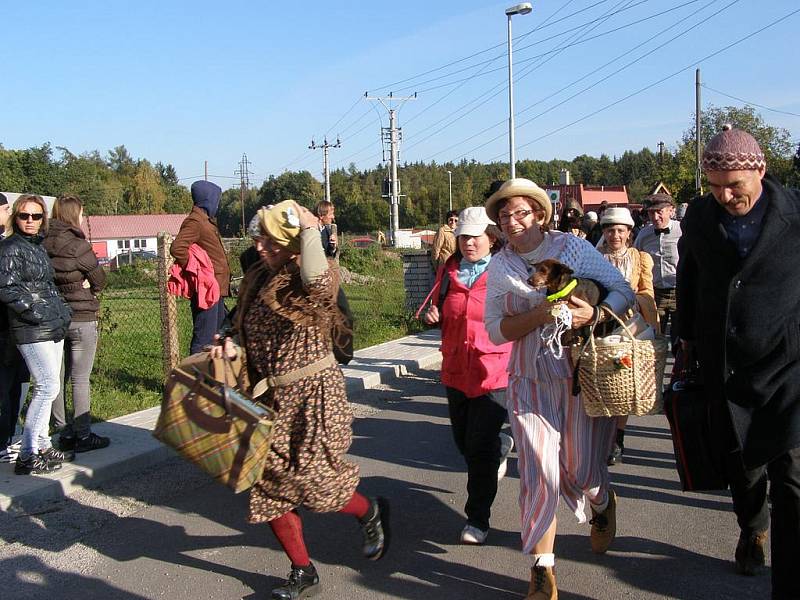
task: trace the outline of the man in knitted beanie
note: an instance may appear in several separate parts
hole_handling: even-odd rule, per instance
[[[683,229],[677,278],[677,323],[683,351],[697,358],[704,378],[706,398],[710,404],[711,427],[709,439],[718,472],[726,474],[741,535],[734,554],[737,572],[752,576],[765,565],[767,530],[771,527],[772,599],[800,598],[800,578],[796,572],[800,535],[800,312],[800,278],[797,274],[797,259],[800,254],[800,191],[786,188],[767,172],[766,159],[757,141],[747,132],[728,127],[711,139],[705,149],[702,163],[711,193],[692,200],[681,224]],[[771,515],[767,503],[768,481],[772,503]]]

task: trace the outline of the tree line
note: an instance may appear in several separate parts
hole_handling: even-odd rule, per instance
[[[46,145],[25,150],[7,150],[0,146],[0,189],[33,192],[46,195],[77,194],[85,203],[87,214],[148,214],[188,212],[192,206],[188,187],[180,184],[172,165],[132,158],[124,146],[115,147],[104,157],[97,152],[75,155],[65,148]],[[570,171],[573,182],[591,185],[626,185],[631,202],[639,202],[660,182],[664,182],[679,201],[689,201],[695,195],[695,160],[693,122],[675,146],[657,153],[647,148],[636,151],[628,150],[618,157],[581,155],[569,160],[554,159],[549,161],[522,160],[517,163],[517,176],[531,179],[544,186],[557,183],[562,168]],[[458,163],[405,163],[400,170],[401,190],[400,227],[434,226],[442,222],[450,201],[447,171],[452,173],[452,203],[454,209],[482,204],[491,182],[508,177],[508,164],[462,160]],[[384,197],[388,169],[382,165],[361,171],[354,164],[331,172],[331,195],[340,229],[351,232],[371,232],[386,228],[389,217],[388,199]],[[289,171],[267,178],[260,187],[243,190],[232,188],[223,193],[218,222],[223,236],[238,236],[258,207],[291,198],[312,209],[323,196],[323,185],[307,171]],[[727,123],[748,131],[758,140],[766,155],[769,171],[786,185],[800,186],[800,145],[795,149],[788,130],[770,125],[751,107],[711,107],[701,113],[702,144]]]

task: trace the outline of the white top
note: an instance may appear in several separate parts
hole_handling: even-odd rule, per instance
[[[633,244],[634,248],[647,252],[653,259],[653,280],[654,288],[667,289],[676,287],[676,270],[679,259],[678,244],[681,234],[680,222],[675,220],[669,220],[668,233],[656,234],[652,224],[642,229],[637,236]]]

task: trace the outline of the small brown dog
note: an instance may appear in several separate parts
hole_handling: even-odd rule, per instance
[[[528,283],[533,287],[546,287],[547,301],[567,301],[574,296],[583,300],[593,306],[597,306],[605,296],[606,290],[600,285],[592,280],[573,277],[573,270],[563,263],[554,259],[546,259],[534,265],[534,272],[529,276]],[[568,331],[562,336],[561,341],[564,346],[582,342],[588,338],[590,328],[586,326],[574,331]]]
[[[573,270],[563,263],[554,259],[546,259],[534,265],[534,272],[529,276],[528,283],[534,287],[546,287],[548,300],[568,301],[573,296],[578,297],[593,306],[597,306],[602,298],[601,286],[592,280],[577,278],[573,289],[562,292],[573,280]]]

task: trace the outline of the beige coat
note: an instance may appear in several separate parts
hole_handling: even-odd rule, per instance
[[[631,249],[633,264],[631,279],[630,284],[635,293],[638,306],[640,311],[646,322],[658,330],[659,319],[654,296],[653,277],[652,273],[653,267],[653,260],[648,253],[632,248]]]
[[[443,225],[436,234],[433,240],[431,259],[436,269],[446,262],[449,257],[456,251],[456,240],[452,229],[447,225]]]

